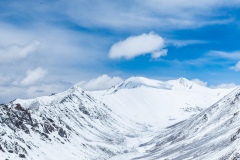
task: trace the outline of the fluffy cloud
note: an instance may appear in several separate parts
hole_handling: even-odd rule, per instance
[[[237,71],[240,71],[240,61],[238,61],[236,65],[229,68],[229,69]]]
[[[21,81],[21,85],[25,85],[26,86],[31,85],[44,78],[47,73],[48,72],[40,67],[39,67],[34,70],[28,70],[26,74],[27,74],[27,77],[25,78]]]
[[[131,36],[124,40],[116,43],[112,46],[109,52],[109,57],[113,59],[118,58],[125,57],[123,58],[130,59],[140,55],[144,55],[148,53],[150,53],[152,54],[152,58],[158,58],[161,56],[166,56],[167,54],[167,50],[162,49],[164,46],[164,42],[163,38],[156,34],[152,32],[151,32],[148,34],[143,33],[142,35],[136,36]]]
[[[40,42],[38,41],[32,41],[31,43],[24,45],[23,46],[15,44],[2,47],[0,47],[0,63],[4,63],[11,62],[15,60],[20,59],[25,57],[29,54],[36,51],[39,47],[40,46]]]
[[[233,83],[228,83],[230,84],[221,84],[214,86],[215,85],[211,85],[209,88],[217,89],[218,88],[223,88],[227,89],[236,87],[237,85]]]
[[[78,86],[84,89],[85,90],[91,90],[89,91],[96,90],[100,90],[107,89],[118,83],[124,81],[119,77],[112,77],[112,78],[105,74],[102,74],[104,75],[97,77],[99,78],[93,79],[87,82],[85,81],[80,82],[76,84]]]
[[[191,81],[202,86],[207,86],[207,83],[209,82],[204,82],[198,79],[192,79]]]

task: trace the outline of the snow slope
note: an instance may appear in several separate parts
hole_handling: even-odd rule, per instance
[[[194,159],[215,160],[219,159],[224,160],[228,159],[231,160],[235,160],[240,159],[240,122],[239,124],[240,116],[240,86],[232,92],[213,105],[196,116],[192,117],[185,121],[174,125],[163,131],[157,136],[150,141],[144,144],[140,145],[140,148],[148,148],[148,150],[141,156],[133,158],[134,159],[178,159],[180,160],[185,159]]]
[[[142,77],[131,77],[123,82],[116,85],[105,91],[97,91],[93,92],[94,97],[95,97],[112,108],[115,112],[125,116],[130,117],[134,120],[139,122],[153,125],[162,128],[173,124],[183,120],[191,116],[200,112],[214,103],[232,90],[233,89],[211,89],[197,84],[184,78],[182,78],[175,80],[165,81],[161,81],[149,79]]]

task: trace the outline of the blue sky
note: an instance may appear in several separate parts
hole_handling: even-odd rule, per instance
[[[53,92],[59,92],[64,90],[76,83],[81,82],[82,87],[88,90],[103,89],[132,76],[142,76],[162,80],[176,79],[180,77],[184,77],[190,80],[197,79],[207,83],[207,87],[226,87],[239,85],[240,53],[239,37],[240,33],[240,0],[229,1],[225,0],[204,0],[197,2],[189,0],[151,0],[147,1],[137,0],[108,1],[104,0],[88,1],[81,0],[57,1],[53,0],[31,1],[27,0],[19,1],[11,1],[1,0],[0,6],[0,102],[7,102],[15,98],[30,98],[49,94]],[[100,85],[90,85],[89,81]]]

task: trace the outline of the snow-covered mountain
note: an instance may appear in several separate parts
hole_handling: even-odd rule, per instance
[[[64,92],[50,96],[40,97],[35,99],[23,100],[18,99],[8,104],[2,105],[0,107],[0,120],[1,124],[0,131],[0,148],[1,158],[14,159],[26,157],[26,158],[35,160],[40,159],[52,159],[50,160],[59,159],[104,159],[109,158],[115,155],[126,153],[131,151],[127,146],[127,140],[138,136],[139,132],[145,132],[148,127],[121,117],[121,116],[115,113],[106,105],[100,102],[89,94],[77,87],[73,87]]]
[[[179,137],[178,132],[181,128],[179,125],[173,126],[165,131],[165,127],[189,118],[192,119],[199,113],[201,114],[207,111],[200,113],[203,110],[214,103],[231,90],[229,89],[210,89],[206,87],[200,86],[184,78],[165,82],[139,77],[132,77],[118,84],[107,90],[90,92],[84,91],[80,88],[75,86],[63,92],[49,96],[40,97],[26,100],[17,99],[7,104],[0,105],[0,159],[14,159],[53,160],[57,159],[61,160],[76,159],[130,159],[137,156],[142,157],[141,153],[149,153],[148,157],[152,157],[152,153],[161,155],[162,152],[158,152],[157,144],[162,143],[162,134],[167,138],[168,134],[172,134],[177,133],[175,137]],[[192,133],[192,129],[189,120],[181,123],[186,125],[185,129]],[[145,151],[152,146],[156,146],[148,152]],[[154,137],[160,133],[160,135],[150,141]],[[196,121],[195,126],[201,122]],[[171,144],[168,149],[172,149]],[[186,137],[190,135],[186,133]]]

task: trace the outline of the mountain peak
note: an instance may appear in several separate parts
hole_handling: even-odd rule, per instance
[[[175,81],[180,82],[178,83],[185,87],[190,87],[195,83],[185,78],[182,77],[180,78]]]
[[[107,92],[111,94],[111,93],[115,93],[116,92],[120,89],[132,89],[137,88],[143,86],[154,88],[166,88],[166,86],[162,84],[164,83],[164,82],[157,80],[150,79],[143,77],[131,77],[127,79],[120,83],[119,83],[116,85],[108,89]]]
[[[72,86],[70,89],[66,90],[72,92],[79,91],[77,92],[82,92],[84,90],[82,88],[76,85]]]

